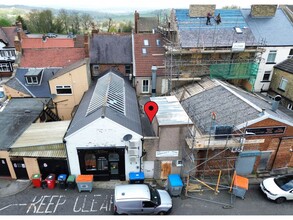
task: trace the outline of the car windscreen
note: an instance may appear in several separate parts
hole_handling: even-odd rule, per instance
[[[281,177],[276,177],[274,181],[275,181],[275,182],[281,189],[285,191],[289,191],[289,190],[293,189],[293,176],[283,176]]]
[[[151,186],[149,184],[148,186],[150,191],[151,197],[151,201],[158,205],[162,204],[161,203],[159,192]]]

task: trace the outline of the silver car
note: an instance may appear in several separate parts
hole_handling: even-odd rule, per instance
[[[124,185],[120,185],[115,187],[114,198],[114,214],[122,214],[126,215],[133,214],[141,215],[146,214],[157,214],[162,215],[169,214],[172,209],[172,200],[169,194],[166,190],[160,190],[154,188],[148,184],[128,184]]]

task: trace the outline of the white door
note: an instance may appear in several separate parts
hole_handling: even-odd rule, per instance
[[[144,161],[144,175],[146,179],[151,178],[155,177],[154,176],[154,161]]]

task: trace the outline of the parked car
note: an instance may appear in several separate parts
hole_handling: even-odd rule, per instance
[[[131,214],[136,214],[140,215],[145,214],[158,214],[162,215],[169,214],[172,209],[172,200],[169,194],[166,190],[161,190],[153,188],[150,184],[127,184],[125,185],[119,185],[115,187],[114,198],[114,214],[122,214],[126,215]]]
[[[48,33],[47,32],[46,37],[51,38],[56,38],[57,36],[57,34],[53,33]]]
[[[293,200],[293,174],[287,174],[285,175],[281,175],[277,177],[271,177],[266,179],[261,182],[260,187],[262,191],[266,194],[267,198],[274,201],[279,204],[287,200]]]

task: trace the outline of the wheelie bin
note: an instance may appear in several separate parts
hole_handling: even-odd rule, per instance
[[[76,185],[75,179],[75,175],[69,175],[67,179],[67,185],[68,189],[75,189]]]
[[[41,187],[42,177],[41,179],[41,174],[33,174],[32,177],[32,181],[34,188],[38,188]]]
[[[47,183],[48,188],[50,189],[54,189],[55,188],[56,180],[56,175],[54,174],[49,174],[46,178],[45,180]]]
[[[59,188],[62,189],[66,189],[66,181],[67,175],[65,174],[61,174],[59,175],[57,181],[58,179]]]

